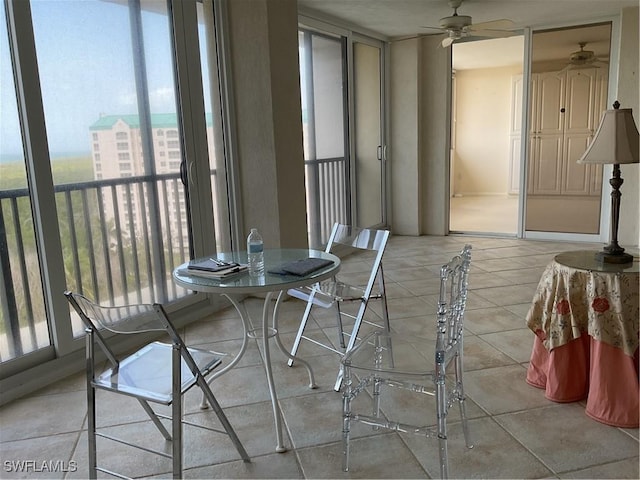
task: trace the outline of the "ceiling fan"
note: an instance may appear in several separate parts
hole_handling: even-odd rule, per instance
[[[588,42],[579,42],[580,50],[571,53],[569,57],[569,62],[563,70],[586,68],[592,67],[599,68],[608,65],[608,62],[599,59],[592,50],[584,50]]]
[[[448,4],[454,10],[453,15],[446,17],[440,19],[440,27],[427,27],[441,30],[447,33],[447,37],[442,40],[441,47],[447,47],[456,41],[466,37],[478,37],[501,38],[516,35],[508,29],[513,27],[513,21],[506,19],[502,19],[474,24],[472,22],[472,17],[464,15],[458,15],[457,11],[464,0],[448,0]]]

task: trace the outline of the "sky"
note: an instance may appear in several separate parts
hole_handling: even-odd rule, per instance
[[[137,114],[137,105],[128,6],[103,0],[31,0],[32,17],[49,147],[52,157],[70,153],[89,153],[91,149],[89,128],[101,115],[126,114]],[[143,27],[151,110],[153,114],[176,112],[168,23],[166,15],[143,10]],[[2,1],[0,28],[0,153],[4,156],[22,151],[6,28],[4,6]],[[153,0],[160,8],[166,4],[163,0]]]

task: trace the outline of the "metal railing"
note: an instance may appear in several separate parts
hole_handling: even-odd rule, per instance
[[[184,292],[171,279],[172,270],[189,258],[189,242],[184,190],[179,173],[121,178],[56,185],[55,192],[66,282],[59,290],[69,289],[82,293],[103,304],[166,302],[175,299]],[[5,361],[46,346],[49,342],[39,260],[33,227],[29,190],[25,189],[0,190],[0,361]],[[347,186],[344,157],[320,160],[306,161],[309,237],[313,247],[325,243],[334,221],[345,221],[347,209],[344,199]],[[74,326],[74,335],[82,334],[80,322]],[[161,225],[160,231],[154,231],[150,225]]]
[[[341,223],[349,223],[349,210],[347,202],[348,180],[346,169],[346,159],[341,157],[310,160],[305,161],[307,208],[309,247],[314,248],[321,248],[327,241],[333,225],[337,221]]]
[[[151,302],[165,302],[177,298],[179,290],[171,279],[172,269],[189,258],[189,243],[183,184],[178,173],[100,180],[54,186],[66,282],[59,290],[70,289],[83,293],[104,304]],[[40,267],[31,217],[29,194],[27,189],[0,190],[0,279],[3,294],[0,313],[0,359],[4,361],[45,346],[49,341],[43,300]],[[162,226],[158,232],[150,228],[153,224]],[[79,324],[73,333],[78,334],[82,331]]]

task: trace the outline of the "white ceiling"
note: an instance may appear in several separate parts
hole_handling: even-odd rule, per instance
[[[453,11],[449,6],[447,0],[297,0],[301,12],[313,12],[321,16],[337,18],[351,24],[384,35],[390,39],[435,32],[424,28],[426,26],[439,26],[439,19],[451,15]],[[585,20],[592,21],[619,14],[623,7],[638,6],[638,0],[464,0],[458,11],[460,15],[472,16],[473,23],[477,23],[506,18],[513,21],[515,30],[526,27],[546,27],[571,24]]]
[[[559,69],[564,66],[572,53],[580,50],[579,43],[586,42],[585,50],[593,51],[596,57],[606,60],[609,55],[610,45],[610,24],[597,24],[588,26],[556,29],[534,33],[532,43],[532,63],[556,63]],[[524,54],[524,37],[520,35],[515,37],[459,43],[455,44],[453,52],[453,67],[458,70],[463,69],[522,65]]]
[[[358,28],[375,34],[390,41],[397,41],[418,35],[442,34],[437,30],[424,28],[428,26],[438,26],[440,18],[450,16],[453,12],[447,0],[298,0],[300,13]],[[513,30],[521,32],[523,28],[548,29],[567,25],[592,24],[618,15],[623,7],[638,6],[638,0],[464,0],[457,14],[471,16],[474,24],[499,19],[507,18],[514,22]],[[522,63],[524,45],[522,35],[506,39],[495,39],[455,44],[454,55],[454,68],[480,68],[484,66],[501,66]],[[570,29],[555,33],[537,34],[534,38],[534,51],[538,60],[547,60],[551,58],[567,58],[573,52],[579,50],[578,42],[588,42],[586,49],[594,51],[597,56],[608,56],[609,42],[608,33],[604,36],[603,29]]]

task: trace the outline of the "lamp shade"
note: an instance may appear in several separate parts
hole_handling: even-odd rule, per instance
[[[577,162],[581,164],[619,164],[640,163],[639,154],[640,137],[632,115],[632,109],[624,109],[614,108],[603,113],[599,126],[592,141],[583,155]],[[617,102],[614,107],[619,106]]]

